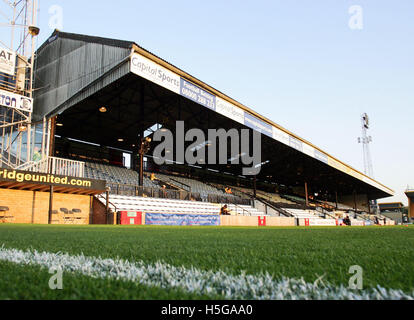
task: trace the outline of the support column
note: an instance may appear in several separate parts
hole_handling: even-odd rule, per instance
[[[51,124],[49,142],[49,156],[53,157],[55,154],[55,142],[56,124],[56,117],[53,117],[51,120]]]
[[[49,203],[49,207],[48,224],[50,225],[52,223],[53,207],[53,196],[54,190],[53,185],[50,185],[50,190]]]
[[[335,198],[336,196],[335,201],[336,201],[335,203],[336,207],[335,205],[336,210],[338,210],[338,193],[339,192],[335,191]]]
[[[356,191],[353,192],[354,202],[354,209],[356,213],[357,211],[357,204],[356,195]]]
[[[143,187],[144,184],[143,183],[144,178],[143,174],[144,167],[143,169],[144,159],[144,154],[142,153],[140,153],[139,158],[139,186],[142,187]]]
[[[255,174],[253,183],[254,185],[254,198],[256,198],[257,194],[257,174],[256,176]]]
[[[108,215],[109,211],[109,190],[106,190],[106,215]]]
[[[308,189],[308,185],[306,181],[305,184],[305,195],[306,203],[306,207],[309,207],[309,200]]]

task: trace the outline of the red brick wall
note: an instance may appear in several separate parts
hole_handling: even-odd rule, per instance
[[[49,208],[49,202],[50,196],[48,192],[40,192],[16,190],[4,189],[0,189],[0,206],[4,206],[9,207],[9,211],[5,215],[14,217],[11,219],[7,219],[6,222],[28,224],[48,224]],[[66,223],[75,224],[90,224],[92,213],[92,203],[91,196],[53,193],[53,210],[57,210],[58,214],[53,216],[54,224],[62,224]],[[73,214],[73,221],[65,220],[64,215],[59,208],[67,208],[68,210],[79,209],[83,212]]]

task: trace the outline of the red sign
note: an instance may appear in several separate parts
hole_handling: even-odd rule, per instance
[[[259,225],[260,226],[266,226],[266,217],[258,217]]]
[[[123,212],[119,212],[120,217],[119,222],[122,225],[142,225],[142,212],[132,211],[121,211]]]

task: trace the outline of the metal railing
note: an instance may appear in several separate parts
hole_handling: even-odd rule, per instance
[[[85,163],[83,162],[53,157],[47,157],[37,162],[28,162],[23,165],[16,168],[18,170],[34,172],[45,173],[75,177],[81,178],[85,177]]]
[[[144,187],[133,185],[111,182],[107,182],[107,185],[110,189],[110,194],[116,195],[127,196],[132,196],[154,198],[160,198],[178,200],[197,201],[202,202],[200,201],[206,200],[211,203],[221,204],[226,203],[226,204],[243,205],[251,205],[250,200],[237,198],[238,197],[228,197],[209,194],[206,199],[199,193],[191,192],[180,190],[166,189],[158,188]]]
[[[236,210],[231,210],[231,211],[236,213],[238,215],[248,216],[252,216],[251,212],[243,208],[236,204],[233,205],[235,206]]]
[[[157,188],[145,187],[134,185],[126,184],[111,182],[107,182],[107,185],[110,189],[110,194],[125,196],[134,196],[154,198],[161,198],[181,200],[188,200],[201,201],[200,193],[195,193],[184,191],[178,190]]]
[[[292,214],[282,208],[281,206],[274,202],[270,200],[265,199],[260,197],[256,197],[256,200],[262,203],[266,207],[266,211],[267,211],[267,207],[272,209],[278,212],[280,216],[281,215],[282,215],[286,217],[294,217]]]
[[[106,214],[109,214],[111,209],[113,213],[119,212],[118,211],[118,210],[115,204],[114,204],[110,201],[109,200],[109,196],[108,198],[106,194],[105,196],[101,194],[100,195],[96,195],[96,198],[102,202],[100,203],[104,203],[106,207]],[[110,208],[111,207],[113,208]]]
[[[213,194],[209,194],[207,198],[207,201],[213,203],[224,203],[238,205],[247,205],[251,206],[252,205],[251,200],[233,196],[225,196]]]

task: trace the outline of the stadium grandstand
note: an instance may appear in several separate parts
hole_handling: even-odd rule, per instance
[[[267,225],[286,219],[286,225],[338,225],[348,215],[355,225],[366,225],[384,219],[378,212],[371,212],[370,201],[393,196],[392,190],[351,167],[314,145],[141,47],[134,42],[61,32],[56,30],[36,52],[34,79],[35,86],[33,116],[27,130],[3,131],[1,142],[1,166],[3,170],[59,176],[61,183],[68,176],[72,186],[16,182],[5,174],[0,177],[1,190],[11,190],[50,193],[48,210],[42,212],[48,217],[36,220],[30,212],[30,219],[18,219],[17,207],[2,196],[3,220],[21,222],[47,221],[57,223],[71,223],[76,212],[89,212],[89,220],[84,218],[85,223],[117,223],[121,212],[139,212],[147,215],[147,222],[162,218],[158,215],[218,215],[222,206],[228,205],[230,215],[227,224],[242,225],[252,222],[235,222],[237,217],[259,220],[259,226],[267,218]],[[261,156],[260,173],[254,176],[243,175],[242,164],[219,164],[206,156],[201,163],[193,164],[177,159],[159,166],[150,152],[157,146],[152,136],[160,130],[168,130],[178,136],[176,121],[183,121],[186,129],[197,128],[207,133],[210,128],[237,129],[247,129],[261,133]],[[63,204],[55,203],[51,196],[53,192],[61,196],[88,196],[90,205],[76,210],[73,197]],[[4,123],[12,121],[5,106],[0,112]],[[77,188],[83,181],[90,182],[92,186]],[[175,144],[171,152],[176,156],[178,148]],[[141,148],[144,143],[148,143],[146,153]],[[209,149],[207,141],[200,148]]]

